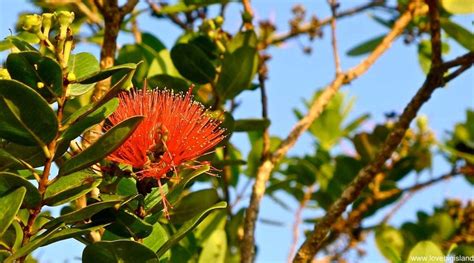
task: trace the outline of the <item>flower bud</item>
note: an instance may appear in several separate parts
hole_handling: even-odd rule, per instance
[[[221,16],[217,16],[214,21],[215,21],[215,23],[217,27],[221,27],[224,22],[224,18]]]
[[[64,11],[58,11],[54,13],[54,15],[60,26],[61,27],[69,27],[69,25],[73,22],[75,17],[74,12]]]
[[[24,19],[22,28],[26,31],[28,31],[32,33],[36,33],[40,32],[41,27],[42,23],[42,18],[41,16],[36,14],[31,14],[33,15],[26,15]]]
[[[42,20],[43,28],[51,28],[52,24],[52,22],[54,14],[52,13],[45,13],[43,14],[42,15]]]
[[[428,127],[428,119],[426,115],[422,115],[417,118],[416,122],[418,129],[422,132],[427,131]]]
[[[76,76],[73,72],[69,72],[67,75],[67,80],[70,82],[72,82],[76,80]]]

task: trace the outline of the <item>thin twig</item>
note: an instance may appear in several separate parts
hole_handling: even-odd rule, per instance
[[[349,83],[367,71],[380,56],[390,47],[392,43],[404,30],[411,20],[415,7],[414,5],[410,5],[406,12],[400,16],[392,29],[368,57],[358,65],[344,73],[339,74],[323,91],[319,97],[312,103],[308,112],[295,126],[288,135],[268,159],[261,163],[257,171],[256,179],[252,189],[251,199],[245,215],[244,226],[244,236],[241,245],[241,262],[252,262],[254,255],[254,238],[255,224],[258,214],[260,202],[265,192],[265,186],[276,163],[280,161],[303,133],[308,129],[311,124],[321,113],[331,99],[343,85]]]
[[[138,24],[137,14],[134,14],[131,20],[131,30],[134,37],[136,43],[141,43],[142,41],[142,35],[140,30]]]
[[[307,188],[298,208],[295,213],[293,227],[293,239],[289,252],[287,261],[289,262],[293,259],[298,243],[300,230],[299,227],[301,223],[301,216],[304,209],[311,198],[313,192],[316,185],[317,184],[312,184],[314,185],[311,185]]]
[[[75,1],[73,2],[82,13],[87,17],[89,21],[98,25],[100,25],[102,21],[101,22],[101,18],[95,13],[90,10],[88,6],[81,1]]]
[[[182,29],[187,30],[189,29],[189,26],[184,22],[176,15],[174,14],[166,15],[166,17],[170,19],[171,22],[178,26]],[[161,14],[161,7],[157,4],[151,0],[147,0],[147,2],[150,8],[153,12],[157,14]]]
[[[337,46],[336,27],[336,19],[337,15],[336,10],[337,12],[338,3],[334,0],[328,0],[330,7],[332,15],[331,22],[331,41],[333,50],[333,54],[336,72],[336,75],[340,74],[342,70],[341,69],[340,59]]]
[[[285,41],[294,37],[314,31],[316,29],[329,24],[332,20],[332,17],[329,17],[319,21],[316,26],[313,22],[309,22],[299,27],[295,30],[292,30],[288,32],[275,35],[267,42],[267,45],[274,45],[279,44]],[[363,5],[339,12],[335,18],[341,18],[353,15],[378,6],[383,6],[384,1],[380,0],[375,0]]]
[[[244,7],[244,13],[250,17],[249,21],[244,21],[244,25],[246,28],[247,29],[252,29],[253,27],[253,23],[252,25],[251,19],[253,18],[254,14],[254,13],[251,6],[250,1],[251,0],[242,0],[242,3]]]

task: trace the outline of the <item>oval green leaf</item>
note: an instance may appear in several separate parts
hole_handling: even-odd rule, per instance
[[[192,44],[177,44],[172,48],[171,53],[171,58],[175,66],[181,75],[190,80],[199,84],[205,84],[213,81],[216,75],[216,71],[212,63],[204,52],[198,47]]]
[[[409,263],[420,262],[420,258],[430,258],[430,261],[426,261],[426,262],[435,263],[444,263],[444,255],[440,248],[434,243],[430,241],[421,241],[416,244],[411,250],[407,258],[407,263]]]
[[[156,254],[160,257],[166,253],[174,244],[178,243],[181,239],[185,237],[187,233],[191,231],[206,217],[213,211],[217,209],[223,209],[227,207],[227,203],[225,201],[221,201],[205,210],[193,218],[182,225],[177,232],[172,235],[164,245],[160,247]]]
[[[0,197],[0,207],[2,207],[2,213],[0,213],[0,235],[1,237],[8,228],[14,219],[19,210],[25,196],[26,192],[26,187],[20,187],[15,190],[7,194]]]
[[[98,262],[105,263],[114,263],[118,262],[125,263],[146,262],[148,263],[159,262],[159,259],[154,252],[142,244],[128,240],[119,240],[117,241],[103,241],[94,243],[87,246],[84,250],[82,256],[82,262],[87,263],[94,263]]]
[[[48,186],[44,195],[44,204],[51,206],[55,206],[67,203],[91,191],[95,187],[101,183],[102,177],[89,170],[84,170],[68,175],[59,177],[54,180],[52,184]]]
[[[58,130],[58,122],[55,114],[46,101],[36,92],[27,86],[15,80],[0,79],[0,137],[4,138],[12,142],[24,145],[36,145],[43,147],[54,139]]]
[[[40,53],[32,51],[23,51],[25,52],[13,53],[7,57],[6,66],[11,77],[27,85],[38,92],[40,94],[46,99],[51,102],[53,101],[55,97],[60,97],[62,93],[63,76],[61,66],[54,60],[46,56],[42,56]]]
[[[470,31],[446,18],[441,18],[440,20],[442,29],[451,37],[462,46],[468,50],[470,51],[474,51],[474,34],[470,32]],[[471,2],[471,6],[474,6],[474,2]]]
[[[99,71],[100,69],[99,63],[96,58],[91,53],[82,52],[77,54],[71,55],[71,56],[68,62],[68,67],[69,71],[75,74],[76,79],[81,79],[91,75]],[[73,83],[68,88],[68,94],[72,96],[78,96],[87,92],[95,86],[93,83],[89,84],[85,84]]]
[[[123,64],[111,67],[100,71],[80,78],[78,78],[76,82],[82,84],[91,84],[105,79],[115,74],[125,74],[132,71],[136,69],[137,65],[134,63],[125,63],[127,64]]]
[[[39,192],[36,187],[27,180],[20,176],[16,174],[5,172],[0,172],[0,196],[15,189],[19,187],[24,187],[27,192],[27,194],[23,201],[23,207],[32,208],[36,207],[41,201],[41,196]]]
[[[117,149],[135,130],[143,119],[143,116],[134,116],[123,121],[116,125],[102,136],[93,144],[89,147],[74,157],[65,162],[60,168],[59,172],[59,176],[63,176],[86,168],[102,159]]]
[[[250,87],[252,79],[254,78],[258,64],[258,56],[256,48],[246,46],[236,49],[234,52],[225,54],[222,64],[222,70],[217,83],[216,88],[217,92],[225,99],[231,99]]]
[[[472,1],[473,0],[441,0],[441,4],[445,10],[446,9],[449,12],[453,14],[467,14],[474,13],[474,5]]]
[[[234,125],[234,132],[238,132],[257,131],[262,131],[266,129],[270,124],[270,120],[268,119],[238,119],[240,120],[235,120]]]
[[[382,35],[368,40],[350,49],[347,53],[348,56],[357,56],[366,54],[374,50],[382,41],[385,36],[386,35]]]

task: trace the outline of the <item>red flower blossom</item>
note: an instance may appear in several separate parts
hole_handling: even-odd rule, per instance
[[[219,127],[221,122],[210,117],[203,105],[192,100],[190,89],[186,95],[174,93],[168,90],[148,90],[144,89],[140,91],[132,91],[119,96],[120,102],[119,107],[109,118],[112,126],[132,116],[141,115],[145,118],[131,136],[114,152],[108,158],[109,160],[130,165],[137,170],[139,176],[161,179],[170,171],[177,172],[178,167],[186,162],[191,161],[207,153],[224,138],[224,129]]]

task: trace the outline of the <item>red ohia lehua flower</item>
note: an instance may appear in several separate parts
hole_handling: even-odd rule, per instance
[[[175,93],[169,90],[149,90],[145,88],[141,91],[133,91],[119,95],[120,102],[118,109],[108,118],[112,126],[132,116],[141,115],[145,117],[132,135],[114,152],[108,156],[109,160],[120,163],[127,164],[133,167],[139,178],[150,177],[157,179],[161,187],[160,179],[166,177],[168,172],[176,173],[179,167],[207,153],[225,137],[224,129],[220,127],[221,122],[210,117],[203,105],[192,100],[191,92],[192,88],[184,95]],[[195,165],[187,167],[200,167]]]

